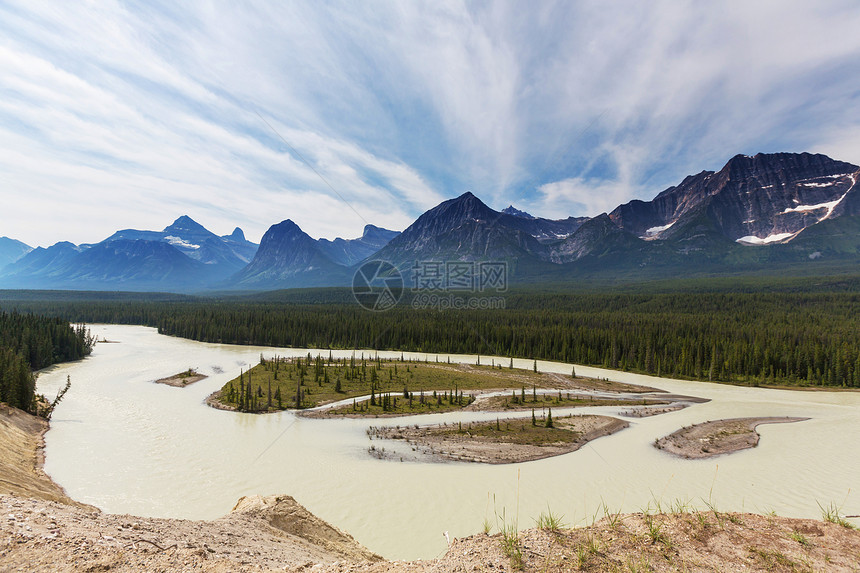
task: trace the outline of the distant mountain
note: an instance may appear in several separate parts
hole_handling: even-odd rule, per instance
[[[257,249],[257,245],[246,240],[241,229],[237,228],[231,235],[219,237],[189,217],[181,216],[162,231],[145,231],[130,229],[118,231],[103,242],[119,240],[136,240],[159,241],[168,243],[190,258],[205,264],[215,266],[221,270],[215,274],[226,278],[249,263]]]
[[[353,275],[345,266],[340,265],[327,256],[318,242],[305,233],[292,220],[286,220],[269,228],[262,238],[260,246],[251,262],[227,281],[225,287],[248,289],[273,289],[318,286],[338,286],[347,284]]]
[[[647,240],[692,238],[706,230],[731,240],[752,245],[791,241],[801,230],[845,211],[847,204],[856,201],[855,183],[860,174],[856,165],[833,160],[823,155],[780,153],[751,156],[737,155],[718,172],[705,171],[685,178],[678,186],[668,188],[648,202],[635,200],[618,207],[608,215],[616,225]]]
[[[461,261],[498,260],[511,261],[525,259],[552,262],[560,257],[556,253],[559,244],[573,235],[588,218],[584,217],[553,220],[512,214],[493,210],[468,191],[459,197],[444,202],[420,216],[415,222],[376,254],[374,258],[383,259],[403,268],[417,261],[457,260]]]
[[[364,228],[362,237],[355,239],[347,239],[337,238],[332,241],[325,239],[318,239],[320,250],[336,263],[347,266],[351,266],[372,256],[400,233],[368,224]]]
[[[246,264],[252,260],[259,246],[257,244],[247,240],[241,228],[236,227],[231,235],[225,235],[220,237],[231,249],[236,256]]]
[[[60,276],[69,263],[81,253],[83,249],[69,242],[59,242],[47,248],[37,247],[13,263],[0,270],[0,285],[6,288],[52,288],[49,283],[53,277]]]
[[[240,228],[227,237],[219,237],[185,215],[161,231],[153,231],[129,229],[118,231],[100,243],[76,246],[66,242],[58,243],[47,249],[35,249],[0,271],[0,285],[10,288],[80,289],[87,290],[199,290],[228,277],[244,267],[252,258],[257,246],[245,239]]]
[[[0,269],[11,263],[16,261],[29,252],[32,251],[33,248],[20,241],[3,236],[4,237],[0,237]]]
[[[540,218],[527,219],[519,216],[515,216],[505,215],[506,225],[524,232],[530,235],[540,242],[547,244],[553,243],[567,238],[573,234],[581,225],[590,220],[589,217],[569,217],[565,219],[555,220]]]
[[[18,261],[5,268],[0,283],[7,288],[28,288],[94,290],[148,290],[193,289],[212,280],[212,269],[206,265],[190,258],[168,243],[157,241],[117,239],[86,247],[77,247],[70,243],[58,243],[47,249],[36,249]]]

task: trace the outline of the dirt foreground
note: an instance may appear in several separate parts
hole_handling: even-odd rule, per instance
[[[381,559],[360,545],[351,537],[312,515],[289,496],[242,497],[230,514],[213,521],[198,521],[146,518],[124,515],[112,515],[62,504],[12,496],[0,496],[0,570],[69,572],[74,571],[246,571],[295,570],[317,564],[346,560],[353,563],[371,562]]]
[[[730,453],[757,446],[760,436],[755,430],[759,424],[787,423],[805,421],[809,418],[775,417],[759,417],[757,418],[740,418],[711,421],[683,428],[656,441],[654,446],[677,456],[689,459],[702,459]]]
[[[461,572],[522,571],[529,573],[584,571],[596,573],[677,572],[716,573],[765,572],[860,572],[860,532],[827,522],[746,514],[689,511],[684,513],[648,515],[640,513],[606,517],[592,526],[560,530],[532,529],[520,533],[518,538],[508,545],[514,551],[506,552],[503,548],[503,536],[497,533],[489,535],[479,534],[463,539],[453,540],[446,554],[438,560],[407,562],[383,562],[355,567],[346,564],[326,565],[314,570],[327,573],[357,571],[372,573],[457,571]]]

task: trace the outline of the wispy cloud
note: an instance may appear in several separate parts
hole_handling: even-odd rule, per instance
[[[822,151],[848,161],[860,162],[860,98],[855,79],[860,71],[860,15],[852,2],[677,2],[537,2],[524,9],[520,2],[208,3],[38,3],[9,0],[0,4],[0,169],[3,175],[0,233],[42,246],[60,239],[94,242],[122,227],[161,228],[185,212],[216,232],[227,233],[237,224],[257,240],[269,225],[290,217],[313,236],[357,236],[365,222],[402,229],[422,211],[469,188],[496,208],[512,203],[542,216],[593,215],[635,197],[648,198],[690,173],[719,168],[732,154],[762,151]],[[289,147],[294,147],[314,168],[309,168]],[[334,194],[314,171],[336,188]]]

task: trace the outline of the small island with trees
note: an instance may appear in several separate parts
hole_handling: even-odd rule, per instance
[[[532,371],[515,368],[511,359],[506,366],[494,361],[489,364],[461,364],[426,360],[355,356],[339,358],[308,355],[304,357],[260,359],[258,364],[227,383],[206,401],[213,407],[251,413],[266,413],[288,409],[303,410],[302,415],[313,417],[370,417],[416,415],[462,409],[486,411],[525,410],[533,408],[614,405],[652,405],[669,403],[654,395],[662,392],[653,388],[579,377],[572,370],[570,375],[538,372],[536,362]],[[617,398],[596,398],[586,393],[595,390],[619,393]]]
[[[175,387],[184,387],[207,378],[207,376],[200,373],[195,368],[188,368],[187,370],[155,381],[156,383],[163,384]]]

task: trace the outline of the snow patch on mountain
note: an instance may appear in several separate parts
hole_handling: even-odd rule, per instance
[[[666,230],[670,228],[674,225],[676,221],[673,221],[665,225],[653,227],[646,229],[645,233],[640,238],[647,240],[652,240],[656,238],[661,233]]]
[[[818,188],[829,187],[835,184],[837,182],[833,181],[835,182],[821,183],[800,183],[801,186],[806,187],[811,187]]]
[[[167,242],[172,245],[179,248],[194,249],[199,249],[200,245],[193,244],[180,238],[175,236],[170,235],[163,237]]]
[[[777,242],[781,242],[793,237],[796,233],[776,233],[768,236],[764,238],[760,238],[752,235],[742,237],[736,240],[737,243],[754,245],[774,243]]]
[[[787,208],[781,213],[783,214],[792,212],[815,211],[821,209],[828,209],[827,216],[829,216],[832,211],[845,197],[844,195],[837,200],[813,205],[799,205],[791,208]]]
[[[818,221],[828,219],[837,205],[843,201],[856,184],[855,176],[850,174],[846,176],[850,179],[852,184],[844,194],[836,200],[813,205],[799,205],[791,208],[787,208],[781,213],[784,214],[794,212],[805,212],[814,211],[822,209],[827,209],[826,214]],[[829,186],[829,184],[820,186]]]

